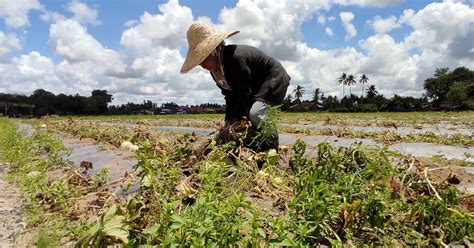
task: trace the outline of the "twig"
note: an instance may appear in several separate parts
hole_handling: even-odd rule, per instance
[[[434,192],[436,197],[440,200],[443,200],[439,195],[435,188],[434,187],[431,183],[431,182],[428,178],[428,173],[427,175],[428,169],[429,168],[425,168],[424,172],[425,178],[425,179],[430,187]]]
[[[432,168],[427,171],[431,171],[430,172],[432,171],[446,169],[451,169],[451,167],[450,166],[446,166],[444,167],[440,167]]]
[[[120,186],[116,188],[116,190],[112,193],[111,194],[104,203],[103,206],[104,207],[105,207],[112,197],[112,196],[116,196],[117,193],[120,188]]]
[[[405,201],[405,188],[404,183],[407,176],[410,172],[412,169],[414,165],[415,161],[413,158],[412,161],[409,167],[403,176],[400,184],[401,186],[401,195],[403,199],[404,203]]]
[[[323,222],[324,226],[330,230],[335,236],[339,242],[342,242],[340,238],[336,232],[325,222]]]
[[[409,173],[413,167],[415,162],[415,161],[413,158],[412,161],[409,167],[403,177],[401,183],[403,186],[406,177]]]

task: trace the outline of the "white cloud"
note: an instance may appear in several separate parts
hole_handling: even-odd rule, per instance
[[[54,67],[55,67],[53,63],[48,57],[41,56],[38,52],[34,51],[27,55],[21,55],[20,58],[12,58],[12,62],[18,69],[19,73],[25,77],[30,78],[36,78],[45,76],[45,75],[53,73]]]
[[[355,5],[363,7],[388,7],[386,6],[395,5],[403,2],[406,0],[334,0],[334,4],[335,3],[343,5]]]
[[[435,69],[439,67],[449,67],[454,68],[460,66],[465,66],[469,68],[474,68],[474,45],[473,41],[474,33],[474,9],[467,5],[457,2],[447,1],[442,3],[433,3],[428,5],[423,9],[415,13],[413,10],[405,11],[402,17],[403,23],[410,25],[414,30],[404,41],[404,46],[410,49],[420,49],[419,58],[420,62],[418,66],[421,72],[419,78],[430,76]]]
[[[331,28],[327,27],[325,29],[326,34],[330,36],[331,38],[333,35],[333,30]]]
[[[38,52],[34,51],[27,54],[12,58],[11,63],[5,64],[0,64],[0,88],[7,92],[25,94],[31,94],[33,90],[41,88],[46,88],[54,91],[55,93],[66,92],[68,88],[72,88],[74,86],[65,83],[56,76],[55,66],[49,58],[41,56]]]
[[[318,20],[317,20],[319,24],[324,25],[326,22],[326,17],[325,16],[321,14],[321,15],[318,16]]]
[[[71,12],[73,13],[73,17],[71,19],[75,20],[81,23],[86,24],[97,25],[101,24],[101,22],[98,18],[98,12],[95,8],[91,8],[87,5],[81,2],[74,0],[67,5],[67,9]]]
[[[340,15],[341,21],[346,32],[345,40],[348,40],[356,36],[357,35],[357,31],[354,25],[353,23],[352,25],[352,21],[354,18],[354,14],[351,12],[342,12],[338,15]]]
[[[0,66],[0,91],[29,94],[35,89],[42,88],[57,93],[89,95],[93,89],[106,89],[115,96],[114,104],[130,101],[139,102],[150,100],[158,103],[172,101],[182,104],[193,104],[205,102],[223,102],[223,97],[207,72],[198,67],[185,75],[178,74],[187,49],[186,32],[190,24],[196,20],[207,22],[219,29],[228,31],[241,30],[240,34],[228,39],[228,43],[248,44],[256,46],[281,61],[292,78],[292,85],[300,84],[310,91],[315,88],[321,88],[325,95],[341,95],[342,89],[335,80],[344,72],[356,76],[365,73],[369,75],[369,84],[375,84],[379,92],[389,97],[395,94],[420,96],[424,79],[432,75],[436,67],[448,66],[452,68],[459,66],[474,68],[473,27],[473,9],[466,4],[450,1],[430,4],[418,11],[408,9],[398,18],[391,16],[387,18],[375,17],[368,23],[377,32],[373,36],[360,38],[359,46],[333,49],[314,49],[304,42],[301,27],[305,22],[325,13],[325,25],[335,18],[327,13],[333,3],[382,7],[402,1],[285,0],[268,2],[261,0],[241,0],[232,8],[228,7],[221,10],[218,24],[206,16],[194,17],[190,8],[180,5],[177,0],[160,5],[157,11],[146,12],[141,16],[124,24],[126,28],[120,40],[121,48],[116,51],[106,48],[90,34],[85,26],[98,17],[67,19],[59,13],[45,11],[42,19],[55,24],[50,25],[49,46],[64,60],[55,65],[52,60],[35,51],[7,60],[10,53],[21,48],[22,40],[14,34],[6,34],[0,31],[0,58],[4,58]],[[346,12],[339,15],[346,30],[346,40],[358,35],[354,23],[354,14]],[[395,27],[409,25],[414,30],[399,43],[387,33]],[[329,37],[335,32],[327,26],[324,31]],[[360,87],[352,87],[353,94],[360,94]]]
[[[242,32],[229,40],[233,42],[247,44],[259,47],[268,53],[281,60],[289,60],[296,61],[300,58],[301,54],[297,51],[297,47],[302,37],[300,27],[306,21],[312,18],[316,11],[328,9],[330,5],[329,0],[302,0],[292,1],[288,0],[275,2],[243,0],[238,2],[235,8],[230,9],[224,8],[219,15],[219,20],[223,23],[217,27],[223,30],[239,30]]]
[[[96,39],[87,32],[86,28],[82,26],[77,22],[68,18],[67,20],[63,20],[51,25],[50,29],[49,44],[54,50],[57,53],[70,62],[89,61],[95,61],[107,63],[112,63],[120,59],[118,55],[114,50],[104,48]]]
[[[167,3],[158,6],[161,14],[153,15],[147,12],[146,12],[141,16],[139,24],[128,29],[123,32],[120,43],[132,56],[140,56],[147,55],[152,48],[159,46],[171,49],[177,49],[187,44],[186,37],[186,32],[193,19],[192,13],[190,8],[183,6],[181,6],[177,0],[171,0]]]
[[[13,51],[18,50],[21,48],[20,41],[16,36],[15,34],[4,34],[1,30],[0,33],[0,62],[5,60],[7,55],[11,53]]]
[[[404,12],[402,20],[413,27],[416,30],[406,38],[405,41],[410,47],[422,47],[434,49],[438,49],[457,38],[472,35],[472,27],[474,23],[474,9],[461,3],[444,2],[446,3],[434,3],[430,4],[415,14],[411,11]]]
[[[374,29],[376,33],[380,34],[384,34],[390,32],[392,29],[400,27],[400,23],[397,23],[397,19],[395,16],[391,16],[386,19],[384,19],[379,16],[374,16],[373,20],[369,20],[367,23]]]
[[[20,28],[29,25],[28,12],[31,10],[40,10],[43,8],[38,0],[0,0],[0,18],[3,18],[7,27]]]
[[[50,11],[46,10],[43,14],[40,15],[40,19],[44,21],[45,22],[49,23],[53,23],[57,22],[61,20],[65,20],[66,18],[66,17],[57,12]]]
[[[135,20],[129,20],[125,22],[124,25],[125,27],[129,28],[139,24],[139,21]]]

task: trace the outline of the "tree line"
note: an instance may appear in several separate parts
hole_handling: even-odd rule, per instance
[[[438,68],[432,77],[426,79],[423,84],[424,92],[420,98],[396,95],[391,98],[387,98],[378,92],[374,84],[369,84],[370,78],[365,74],[360,75],[358,79],[354,76],[343,73],[334,82],[342,86],[343,96],[340,100],[337,96],[325,96],[319,87],[311,91],[311,98],[307,100],[301,100],[306,92],[303,86],[297,85],[291,93],[287,95],[282,106],[282,111],[324,111],[347,112],[396,111],[431,110],[445,109],[468,110],[474,110],[474,72],[464,67],[459,67],[452,71],[447,68]],[[34,105],[33,114],[37,116],[50,115],[81,115],[120,114],[159,113],[160,109],[169,109],[176,112],[180,107],[190,108],[191,107],[217,109],[222,109],[224,106],[214,103],[205,103],[194,106],[181,106],[173,102],[162,103],[160,107],[148,99],[142,103],[129,103],[118,105],[109,105],[113,99],[113,95],[104,90],[93,90],[90,96],[60,94],[56,95],[43,89],[36,89],[31,96],[7,94],[0,93],[0,103],[25,103]],[[362,85],[361,96],[353,94],[352,88],[358,82]],[[29,114],[26,109],[10,109],[10,114]],[[349,87],[349,95],[346,95],[346,87]]]
[[[91,115],[104,114],[108,113],[109,103],[113,100],[113,96],[105,90],[93,90],[90,96],[72,95],[61,94],[55,95],[54,93],[41,89],[36,89],[31,96],[11,94],[6,94],[0,93],[0,102],[7,103],[25,103],[34,105],[33,112],[34,116],[53,115]],[[27,114],[24,109],[16,108],[9,111],[8,115],[18,115]]]
[[[434,76],[426,79],[423,84],[424,92],[421,97],[417,98],[409,96],[403,96],[395,95],[391,98],[387,98],[378,92],[374,84],[369,85],[369,77],[365,74],[360,75],[358,81],[362,86],[360,97],[352,93],[352,86],[357,83],[355,76],[344,73],[334,81],[338,84],[342,86],[343,96],[340,100],[337,96],[325,96],[323,92],[319,88],[315,88],[312,92],[311,99],[303,101],[301,99],[306,92],[304,87],[300,85],[296,85],[294,89],[285,99],[282,108],[285,111],[307,111],[322,110],[340,112],[362,112],[385,111],[403,111],[436,110],[444,109],[457,110],[474,110],[474,72],[464,67],[459,67],[452,71],[447,68],[440,68],[436,69]],[[345,87],[349,87],[349,95],[346,95]]]
[[[31,108],[15,107],[14,105],[8,108],[0,108],[0,115],[5,114],[12,116],[27,116],[33,114],[34,116],[55,115],[92,115],[115,114],[159,114],[162,109],[170,110],[172,113],[176,112],[181,108],[187,109],[191,108],[212,109],[222,109],[224,106],[216,103],[204,103],[194,106],[180,106],[176,103],[172,102],[166,102],[158,106],[158,104],[149,100],[145,100],[141,103],[135,103],[129,102],[125,104],[117,105],[110,105],[113,99],[113,95],[104,90],[93,90],[90,96],[82,96],[78,94],[73,95],[57,94],[41,89],[36,89],[31,96],[0,93],[0,106],[15,103],[29,104],[34,105],[33,113],[30,113]]]

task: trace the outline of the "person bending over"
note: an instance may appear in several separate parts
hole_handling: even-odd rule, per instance
[[[283,101],[289,84],[290,78],[280,62],[254,47],[246,45],[226,45],[223,40],[240,32],[239,31],[227,32],[216,30],[204,23],[196,22],[191,24],[187,32],[188,50],[186,58],[180,71],[183,75],[198,65],[209,71],[215,82],[225,97],[226,108],[224,129],[229,127],[232,123],[247,118],[251,123],[253,128],[257,128],[268,112],[270,106],[280,105]],[[277,131],[273,130],[274,134],[271,139],[266,141],[261,149],[278,148],[278,136]]]

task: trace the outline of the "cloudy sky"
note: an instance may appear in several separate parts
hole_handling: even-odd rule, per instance
[[[434,73],[435,68],[464,66],[474,70],[474,4],[472,0],[303,0],[176,0],[162,1],[140,0],[90,0],[86,1],[38,0],[0,0],[0,92],[30,95],[37,88],[59,93],[89,95],[93,89],[104,89],[114,95],[114,104],[151,100],[159,103],[171,101],[181,104],[193,104],[205,102],[223,103],[223,97],[206,71],[197,68],[182,76],[179,71],[187,51],[186,30],[193,21],[203,21],[225,31],[241,30],[240,34],[232,37],[226,43],[245,44],[256,46],[281,61],[292,78],[290,89],[298,84],[305,87],[307,94],[302,98],[309,99],[312,90],[319,87],[327,95],[342,96],[342,89],[335,80],[344,72],[359,77],[364,73],[368,75],[370,84],[375,84],[380,93],[391,98],[394,94],[420,96],[423,91],[423,81]],[[361,85],[355,85],[352,93],[361,94]]]

